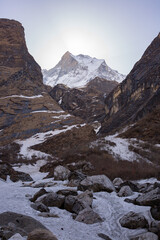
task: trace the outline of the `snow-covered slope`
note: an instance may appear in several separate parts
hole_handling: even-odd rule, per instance
[[[44,84],[49,85],[53,87],[58,84],[64,84],[71,88],[76,87],[84,87],[88,82],[96,77],[104,78],[105,79],[120,82],[125,78],[125,75],[123,75],[112,69],[106,64],[105,60],[101,59],[91,58],[90,56],[79,54],[81,55],[75,56],[70,53],[71,52],[66,52],[63,56],[58,64],[53,68],[47,71],[48,70],[43,70],[43,78]]]

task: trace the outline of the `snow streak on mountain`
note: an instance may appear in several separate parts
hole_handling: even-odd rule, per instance
[[[52,87],[53,87],[58,84],[62,84],[66,85],[71,88],[73,88],[78,87],[76,88],[84,87],[88,82],[96,77],[104,78],[105,79],[120,82],[125,78],[125,75],[119,73],[115,70],[111,69],[106,63],[105,60],[101,59],[91,58],[90,56],[79,54],[81,55],[75,56],[70,53],[71,52],[66,52],[63,56],[58,64],[53,68],[47,71],[48,70],[43,70],[43,78],[44,84],[48,85]]]

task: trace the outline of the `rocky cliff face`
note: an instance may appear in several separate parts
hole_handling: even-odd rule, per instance
[[[109,94],[118,84],[116,81],[109,81],[97,77],[89,82],[86,86],[86,87],[80,89],[74,88],[70,88],[66,86],[61,84],[57,85],[51,90],[50,94],[57,103],[61,106],[63,110],[67,110],[70,113],[83,119],[88,122],[99,121],[101,120],[105,113],[104,102],[104,100],[105,96]]]
[[[147,49],[140,60],[137,62],[130,73],[123,82],[118,85],[109,95],[105,100],[105,106],[106,116],[104,121],[102,125],[101,133],[107,133],[129,123],[133,123],[144,116],[155,108],[160,104],[160,33],[153,41]]]
[[[12,84],[12,92],[15,87],[17,93],[17,86],[21,90],[25,85],[33,89],[33,84],[36,84],[37,87],[35,91],[38,93],[39,86],[42,86],[42,77],[41,70],[39,66],[28,52],[25,41],[24,34],[24,30],[22,26],[19,22],[12,20],[5,19],[1,19],[0,22],[0,77],[1,93],[1,97],[7,93],[3,91],[2,87],[8,86]],[[23,77],[23,82],[22,80]]]
[[[40,67],[29,53],[26,46],[24,35],[24,30],[21,24],[17,21],[5,19],[0,19],[0,145],[6,144],[18,138],[24,138],[32,135],[36,133],[52,129],[59,127],[65,123],[66,119],[62,119],[57,123],[54,122],[54,116],[56,116],[56,122],[59,115],[62,110],[56,102],[51,98],[43,84],[41,69]],[[72,117],[69,122],[75,122]]]

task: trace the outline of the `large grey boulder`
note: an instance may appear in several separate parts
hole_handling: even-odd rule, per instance
[[[151,191],[141,195],[137,198],[136,199],[136,204],[146,206],[150,206],[159,205],[160,201],[160,188],[157,188]]]
[[[48,229],[38,221],[31,217],[25,215],[12,212],[5,212],[0,214],[0,226],[4,229],[2,233],[1,231],[1,237],[5,239],[9,239],[11,237],[15,234],[18,233],[22,236],[27,236],[29,233],[38,228],[44,229]]]
[[[93,195],[92,192],[91,192],[87,190],[88,191],[86,191],[83,193],[79,194],[76,198],[75,204],[74,202],[72,209],[72,212],[77,214],[81,211],[86,208],[91,208],[92,206],[93,199]]]
[[[57,180],[63,180],[61,181],[66,180],[67,180],[70,174],[70,170],[69,170],[63,166],[60,165],[58,166],[54,169],[54,179]]]
[[[74,219],[77,221],[82,222],[88,224],[92,224],[96,223],[101,222],[103,221],[101,217],[95,212],[90,208],[87,208],[79,212],[78,216]]]
[[[82,193],[77,196],[70,195],[65,198],[64,209],[65,209],[70,212],[73,213],[77,214],[81,211],[86,208],[88,208],[92,207],[93,196],[92,192],[91,192],[87,190],[83,193]]]
[[[78,187],[78,190],[84,191],[87,190],[92,190],[94,192],[105,191],[110,192],[115,191],[115,188],[113,184],[109,178],[107,176],[103,175],[96,175],[94,176],[89,176],[85,178],[85,179],[81,181]]]
[[[122,227],[128,228],[131,229],[144,228],[148,227],[148,223],[146,219],[142,214],[133,212],[134,211],[130,211],[130,212],[123,216],[119,221]]]
[[[35,229],[35,230],[31,232],[28,236],[27,240],[58,240],[49,230],[39,229]]]
[[[125,197],[133,195],[133,192],[129,186],[123,186],[120,190],[117,195],[120,197]]]
[[[61,208],[64,202],[65,198],[65,196],[59,194],[52,192],[54,193],[49,193],[41,199],[41,202],[48,207],[56,207]]]
[[[145,233],[144,233],[134,237],[130,238],[130,240],[158,240],[158,236],[156,234],[149,232]]]

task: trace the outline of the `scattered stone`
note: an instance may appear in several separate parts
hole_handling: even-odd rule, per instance
[[[54,169],[54,179],[57,180],[63,180],[61,181],[66,180],[67,180],[70,174],[70,170],[69,170],[63,166],[60,165],[58,166]]]
[[[106,235],[102,233],[99,233],[98,236],[103,239],[106,240],[113,240],[111,238]]]
[[[147,229],[151,232],[157,234],[160,238],[160,222],[154,221],[152,221],[149,226],[149,229]]]
[[[42,212],[37,215],[39,216],[46,217],[47,218],[51,217],[54,218],[58,218],[60,217],[56,214],[52,213],[47,212],[49,213],[45,212],[43,212],[42,214]]]
[[[42,203],[41,202],[38,202],[31,204],[31,207],[36,210],[42,212],[49,212],[50,211],[48,207]]]
[[[39,197],[47,193],[49,193],[43,188],[41,189],[37,192],[36,192],[32,198],[30,200],[31,202],[35,202]]]
[[[10,238],[7,240],[24,240],[24,238],[18,233],[17,233]]]
[[[153,206],[153,207],[151,207],[150,211],[153,218],[158,221],[160,221],[160,205],[159,206]],[[160,203],[159,203],[160,204]]]
[[[67,166],[69,169],[69,170],[73,172],[73,171],[80,170],[80,169],[85,172],[92,170],[93,170],[94,167],[93,166],[91,163],[84,160],[85,161],[80,161],[67,164]]]
[[[31,232],[28,236],[27,240],[58,240],[49,230],[39,229],[35,229],[35,230]]]
[[[81,181],[78,187],[78,190],[84,191],[87,190],[92,190],[94,192],[105,191],[110,192],[115,191],[115,188],[113,184],[107,176],[103,175],[97,175],[93,176],[89,176],[85,178],[85,179]]]
[[[125,181],[119,185],[121,186],[119,187],[128,186],[129,186],[133,192],[138,192],[139,190],[138,185],[135,183],[131,181]]]
[[[20,180],[25,182],[29,181],[27,182],[33,181],[33,180],[29,174],[22,172],[15,171],[15,174],[11,174],[10,177],[10,179],[14,182],[16,182]]]
[[[92,206],[93,196],[92,192],[91,192],[87,190],[88,191],[86,191],[83,193],[77,196],[76,200],[73,205],[72,209],[72,213],[73,212],[77,214],[81,211],[86,208],[91,208]]]
[[[116,189],[117,188],[123,183],[123,180],[120,178],[115,178],[113,181],[113,183]]]
[[[140,193],[146,193],[153,190],[154,188],[155,190],[154,184],[146,183],[142,184],[139,184],[137,185]]]
[[[117,195],[120,197],[125,197],[133,195],[133,192],[129,186],[123,186],[120,190]]]
[[[144,233],[134,237],[130,238],[130,240],[158,240],[158,236],[156,234],[149,232],[145,233]]]
[[[23,172],[15,171],[9,163],[5,162],[0,162],[0,178],[6,181],[7,180],[7,176],[10,176],[11,181],[16,182],[20,180],[23,181],[33,181],[33,180],[29,174]]]
[[[128,228],[131,229],[144,228],[148,227],[148,223],[144,216],[142,214],[133,212],[134,211],[130,211],[130,212],[123,216],[119,221],[122,227]]]
[[[35,188],[40,188],[51,187],[56,185],[56,183],[52,182],[43,182],[39,183],[36,183],[32,184],[32,187]]]
[[[73,213],[73,207],[76,200],[76,197],[72,195],[70,195],[66,197],[65,200],[64,205],[64,209],[65,209],[70,212]]]
[[[136,204],[146,206],[151,206],[158,205],[160,202],[160,188],[157,188],[151,191],[141,195],[136,198]]]
[[[93,196],[92,192],[91,192],[87,190],[88,191],[86,191],[82,193],[77,196],[69,195],[65,198],[64,206],[64,210],[65,209],[70,212],[73,213],[77,214],[81,211],[86,208],[91,208],[92,206]]]
[[[96,223],[101,222],[103,221],[101,217],[90,208],[87,208],[79,212],[78,216],[74,219],[77,221],[82,222],[88,224],[92,224]]]
[[[84,174],[80,171],[76,170],[76,171],[70,173],[69,178],[68,177],[69,181],[68,186],[75,187],[77,187],[82,180],[86,178],[86,175]]]
[[[60,194],[66,196],[70,195],[77,196],[78,195],[76,190],[70,189],[64,189],[57,191],[57,194]]]
[[[133,199],[127,198],[123,200],[126,201],[124,202],[135,204],[136,203],[136,199]]]
[[[64,203],[65,197],[65,196],[55,193],[48,193],[42,200],[41,198],[41,202],[48,207],[56,207],[61,208]]]

